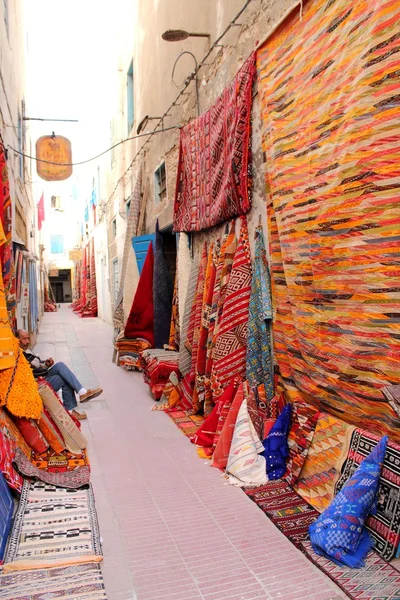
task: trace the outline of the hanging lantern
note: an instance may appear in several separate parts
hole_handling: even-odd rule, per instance
[[[37,174],[43,179],[47,181],[61,181],[69,178],[72,174],[72,157],[71,142],[66,138],[62,136],[58,136],[54,135],[40,137],[36,142]]]

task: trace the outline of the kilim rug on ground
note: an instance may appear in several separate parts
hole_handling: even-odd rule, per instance
[[[66,490],[40,482],[30,483],[26,481],[23,487],[19,507],[15,517],[4,561],[4,572],[19,570],[41,569],[49,567],[74,565],[82,563],[102,561],[101,543],[92,488],[85,490]]]
[[[32,571],[12,572],[8,574],[0,574],[0,600],[7,600],[107,600],[102,574],[99,564],[95,563],[36,570]]]
[[[375,550],[387,560],[393,559],[399,547],[400,537],[400,445],[390,441],[387,446],[386,452],[381,473],[378,492],[377,511],[375,515],[370,515],[366,521],[366,525],[374,541]],[[348,455],[342,466],[341,473],[335,487],[335,495],[339,492],[363,460],[375,447],[379,441],[380,437],[362,429],[356,429],[352,435]]]
[[[182,432],[185,435],[189,437],[195,434],[198,429],[204,421],[203,417],[199,415],[190,415],[189,411],[181,410],[165,410],[166,414],[171,418]]]
[[[79,466],[74,469],[68,470],[66,469],[62,472],[53,472],[39,468],[32,463],[24,454],[21,450],[17,448],[13,462],[14,467],[24,478],[33,479],[37,479],[43,482],[63,488],[76,489],[89,486],[90,480],[90,467],[87,465],[83,466]]]
[[[227,221],[232,218],[247,213],[251,206],[250,190],[251,186],[251,122],[252,88],[255,69],[255,57],[253,53],[210,109],[181,129],[180,146],[174,214],[174,231],[200,231]]]
[[[261,508],[274,524],[294,545],[304,552],[308,559],[324,572],[328,576],[353,600],[400,600],[400,572],[385,561],[374,551],[370,552],[366,560],[366,567],[359,569],[352,569],[337,565],[313,552],[308,536],[309,525],[318,518],[319,513],[309,505],[283,480],[268,482],[265,486],[255,489],[248,489],[244,492]]]
[[[274,524],[294,545],[299,546],[301,542],[307,539],[309,526],[318,518],[319,513],[306,502],[291,488],[289,484],[282,480],[270,481],[265,485],[256,489],[247,489],[246,493],[266,514]]]
[[[400,165],[400,105],[396,78],[398,74],[398,40],[400,33],[400,4],[397,0],[352,2],[345,0],[304,2],[304,11],[295,10],[258,51],[258,72],[263,146],[269,202],[268,211],[274,310],[274,355],[288,399],[313,401],[323,410],[354,425],[387,434],[400,443],[399,418],[379,391],[389,383],[400,384],[399,321],[400,214],[399,209]]]
[[[313,550],[309,541],[304,541],[301,545],[301,549],[310,560],[322,571],[328,576],[353,600],[399,600],[400,596],[400,572],[386,562],[375,552],[371,551],[367,557],[365,567],[358,569],[353,569],[338,565],[321,556],[317,555]]]

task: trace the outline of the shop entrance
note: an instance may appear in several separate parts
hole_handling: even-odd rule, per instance
[[[72,302],[71,269],[50,269],[49,280],[53,293],[56,303]]]

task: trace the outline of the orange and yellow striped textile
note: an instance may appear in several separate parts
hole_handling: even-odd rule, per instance
[[[400,3],[395,0],[377,2],[373,0],[311,0],[304,5],[302,19],[296,10],[258,51],[258,81],[262,114],[262,131],[268,201],[272,282],[275,313],[274,322],[275,358],[286,393],[292,401],[305,399],[347,421],[400,441],[400,422],[379,391],[384,385],[400,383],[400,42]]]

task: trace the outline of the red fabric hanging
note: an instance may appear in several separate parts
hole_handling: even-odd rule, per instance
[[[149,342],[154,348],[154,316],[153,285],[154,257],[152,242],[150,243],[143,268],[127,322],[124,331],[125,338],[142,338]]]

